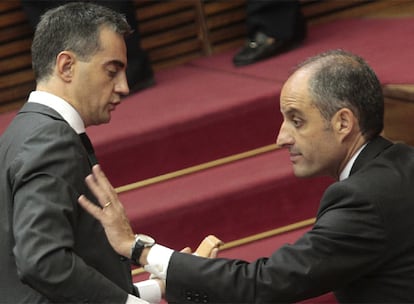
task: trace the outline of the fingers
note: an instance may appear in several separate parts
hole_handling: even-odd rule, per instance
[[[199,256],[206,257],[212,257],[217,255],[218,249],[223,243],[222,241],[213,235],[209,235],[202,241],[197,249],[196,248],[195,254]],[[216,251],[212,251],[215,250],[216,248]]]
[[[88,199],[83,195],[81,195],[78,199],[79,204],[89,213],[94,217],[99,220],[101,221],[102,209],[97,206],[94,204]]]
[[[190,247],[186,247],[179,252],[184,253],[191,254],[192,252],[192,251]]]
[[[115,190],[112,186],[112,185],[104,173],[99,165],[95,165],[92,169],[93,176],[94,176],[97,183],[106,193],[111,195],[111,198],[117,195]]]
[[[213,248],[211,252],[209,258],[216,258],[218,254],[219,250],[219,248]]]
[[[100,205],[104,208],[107,207],[118,200],[118,198],[115,190],[112,186],[107,178],[101,169],[99,165],[95,165],[92,169],[92,174],[88,175],[85,179],[87,185],[92,192],[98,200]]]

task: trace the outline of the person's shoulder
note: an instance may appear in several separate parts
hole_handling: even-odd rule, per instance
[[[399,153],[401,156],[401,153],[405,153],[402,155],[406,155],[405,154],[410,156],[414,155],[414,146],[408,144],[403,142],[396,142],[386,151],[385,152],[387,156],[390,153]]]

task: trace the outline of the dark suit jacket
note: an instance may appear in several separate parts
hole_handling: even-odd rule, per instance
[[[0,182],[0,303],[92,302],[125,303],[128,293],[134,293],[129,262],[115,253],[106,239],[102,226],[79,206],[76,200],[81,193],[94,200],[83,180],[90,172],[87,154],[77,134],[55,111],[45,106],[34,103],[27,103],[17,115],[0,139],[0,161],[1,165]]]
[[[305,234],[294,245],[285,245],[268,258],[263,258],[251,263],[236,260],[216,259],[204,259],[179,253],[174,253],[170,262],[167,275],[167,299],[172,302],[195,302],[197,298],[203,301],[218,303],[266,303],[293,302],[319,295],[333,290],[339,301],[346,303],[354,302],[393,303],[414,302],[414,185],[414,148],[401,144],[394,144],[380,137],[368,144],[357,158],[352,168],[350,177],[328,187],[321,200],[316,222],[312,230]]]

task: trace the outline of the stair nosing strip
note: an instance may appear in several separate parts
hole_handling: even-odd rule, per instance
[[[115,190],[118,194],[147,186],[183,176],[219,166],[231,163],[236,161],[255,156],[272,151],[280,149],[279,145],[273,144],[266,146],[240,153],[201,164],[193,166],[147,179],[129,184],[125,185],[115,188]]]

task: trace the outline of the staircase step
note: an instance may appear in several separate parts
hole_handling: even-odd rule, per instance
[[[307,58],[332,49],[343,49],[362,56],[374,70],[382,84],[414,84],[414,75],[411,71],[411,63],[414,59],[414,40],[408,39],[414,31],[414,18],[379,19],[359,18],[350,18],[326,23],[310,26],[307,37],[301,46],[290,51],[257,63],[238,68],[234,67],[232,63],[232,57],[236,50],[225,51],[210,57],[203,57],[194,60],[190,63],[196,67],[241,75],[254,79],[258,79],[281,83],[285,82],[295,66]]]

